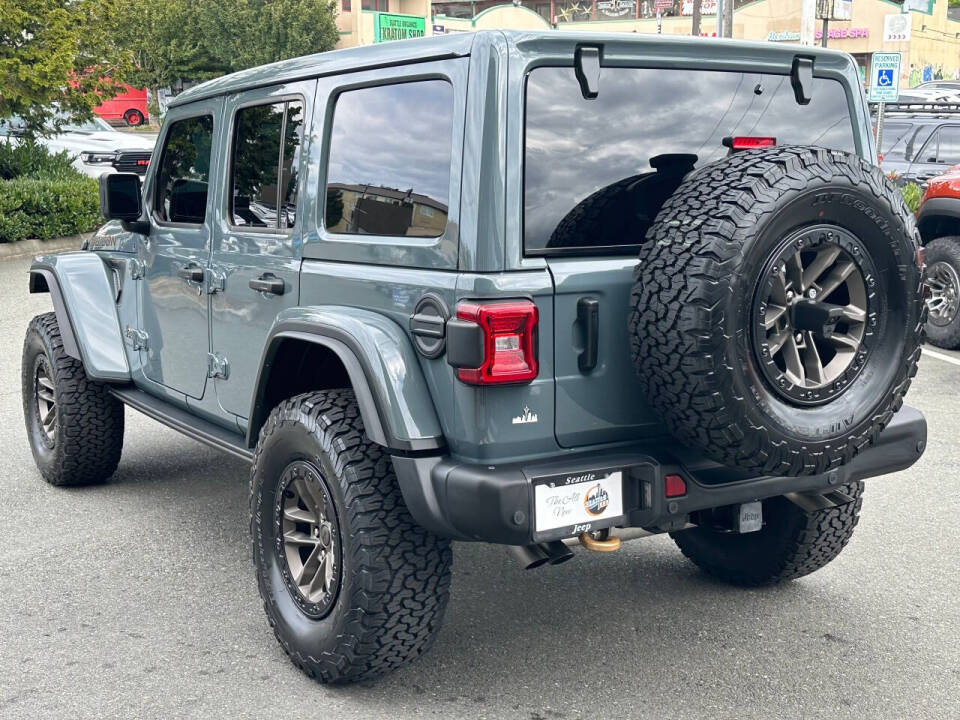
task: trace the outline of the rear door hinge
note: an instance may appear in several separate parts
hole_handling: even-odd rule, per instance
[[[136,280],[142,279],[145,275],[145,264],[140,259],[131,259],[129,262],[131,279]]]
[[[149,337],[147,333],[143,331],[127,325],[125,328],[124,334],[134,351],[147,350]]]
[[[208,377],[210,378],[227,380],[229,376],[229,364],[226,358],[219,353],[208,353]]]
[[[224,291],[225,287],[226,274],[220,269],[213,267],[208,267],[206,273],[206,290],[209,295]]]

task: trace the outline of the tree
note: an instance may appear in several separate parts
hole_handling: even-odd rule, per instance
[[[340,37],[335,24],[337,0],[237,0],[227,3],[200,3],[195,0],[127,0],[125,14],[127,18],[116,39],[131,48],[136,66],[134,74],[137,84],[153,88],[168,86],[178,82],[197,82],[231,72],[296,56],[333,49]]]
[[[113,41],[119,14],[119,0],[0,0],[0,120],[16,115],[24,119],[28,136],[42,133],[45,124],[57,117],[57,108],[63,116],[90,117],[92,108],[119,91],[132,65],[130,52],[119,48]]]

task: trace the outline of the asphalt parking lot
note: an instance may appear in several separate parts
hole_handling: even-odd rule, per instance
[[[112,482],[96,488],[56,489],[42,482],[27,446],[20,404],[20,350],[28,319],[51,308],[48,295],[27,295],[27,259],[0,263],[0,539],[0,718],[187,717],[364,718],[519,718],[529,720],[592,718],[960,718],[960,488],[960,352],[925,356],[907,401],[926,412],[930,432],[927,453],[914,469],[868,482],[861,522],[850,545],[832,565],[811,576],[775,589],[741,591],[709,580],[687,562],[666,536],[639,540],[612,554],[584,554],[562,566],[526,572],[500,547],[456,544],[452,597],[445,625],[431,654],[380,682],[342,688],[325,688],[303,677],[287,660],[268,628],[257,594],[249,556],[246,467],[128,410],[124,457]]]

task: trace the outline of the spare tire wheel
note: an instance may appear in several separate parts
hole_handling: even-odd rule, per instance
[[[847,462],[872,443],[900,407],[919,359],[924,312],[921,271],[917,264],[918,232],[899,192],[878,169],[854,155],[816,148],[780,147],[738,153],[693,172],[663,206],[641,249],[631,300],[630,334],[633,358],[645,393],[677,438],[694,445],[719,462],[760,473],[782,475],[818,474]]]

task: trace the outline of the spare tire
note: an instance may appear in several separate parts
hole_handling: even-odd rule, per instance
[[[642,247],[631,299],[630,333],[633,359],[646,395],[674,435],[722,463],[758,473],[795,476],[822,473],[847,462],[874,441],[899,407],[917,368],[924,315],[918,254],[919,234],[899,192],[876,167],[853,155],[818,148],[779,147],[738,153],[693,172],[663,206]]]

